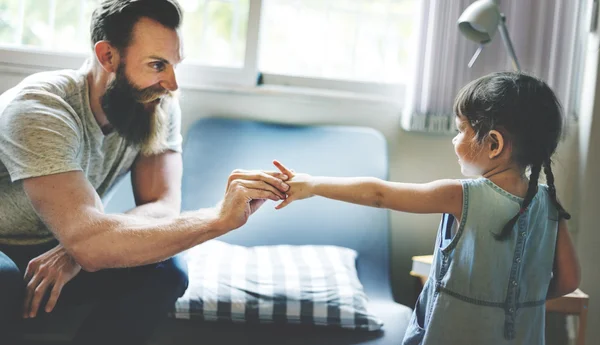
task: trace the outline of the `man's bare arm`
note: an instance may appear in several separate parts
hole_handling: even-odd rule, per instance
[[[181,205],[182,158],[180,153],[172,151],[168,151],[161,154],[150,156],[146,156],[140,155],[134,163],[131,173],[131,179],[135,200],[137,206],[125,213],[146,216],[157,218],[170,217],[179,216]]]
[[[161,261],[205,241],[221,235],[244,224],[252,213],[267,199],[277,201],[283,198],[282,188],[287,188],[280,179],[264,173],[237,171],[229,177],[225,198],[219,207],[184,213],[179,216],[160,219],[145,216],[121,214],[105,214],[99,197],[82,172],[70,172],[27,179],[23,181],[24,188],[38,214],[68,252],[86,271],[94,271],[107,268],[130,267],[148,264]]]

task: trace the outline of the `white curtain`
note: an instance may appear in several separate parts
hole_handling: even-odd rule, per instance
[[[459,89],[470,81],[492,72],[512,70],[512,66],[498,31],[491,42],[487,45],[471,69],[467,64],[478,47],[477,43],[468,40],[460,34],[457,24],[458,17],[474,1],[470,0],[421,0],[420,22],[417,33],[416,49],[413,75],[407,89],[406,103],[402,119],[402,127],[407,130],[444,133],[454,131],[454,115],[452,111],[453,100]],[[581,0],[501,0],[499,4],[501,11],[506,17],[506,25],[522,70],[543,79],[553,88],[567,113],[571,113],[574,102],[571,86],[576,78],[577,67],[576,63],[577,31]]]

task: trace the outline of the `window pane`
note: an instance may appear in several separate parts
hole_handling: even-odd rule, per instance
[[[186,61],[205,65],[227,67],[244,67],[244,62],[249,6],[249,0],[179,0],[184,10],[183,34],[184,38]]]
[[[413,34],[415,30],[419,0],[263,0],[263,10],[259,51],[259,68],[263,73],[384,83],[403,83],[408,76],[409,56]]]
[[[89,26],[91,14],[99,0],[0,0],[0,44],[13,46],[34,47],[59,51],[82,52],[89,51]]]
[[[92,49],[90,37],[90,24],[92,13],[96,7],[98,0],[90,0],[68,1],[60,0],[61,5],[57,7],[54,31],[54,37],[52,49],[64,51],[72,50],[86,52]]]
[[[79,52],[88,52],[90,48],[90,22],[92,13],[101,0],[0,0],[0,45],[10,46],[33,47],[56,51]],[[184,20],[182,28],[186,61],[205,65],[227,67],[243,67],[244,63],[249,7],[249,0],[179,0],[184,12]]]
[[[19,22],[19,14],[20,0],[0,0],[0,42],[10,44],[16,44],[20,41],[19,32],[20,27]]]

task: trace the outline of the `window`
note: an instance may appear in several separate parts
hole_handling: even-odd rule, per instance
[[[0,0],[0,42],[5,45],[20,47],[36,47],[48,50],[80,52],[89,50],[89,18],[98,1],[88,0]]]
[[[0,44],[16,47],[32,47],[62,52],[87,53],[90,48],[89,38],[91,14],[100,0],[0,0]],[[244,56],[249,0],[232,1],[216,0],[180,0],[181,5],[185,12],[185,19],[182,30],[186,43],[186,56],[195,63],[213,66],[242,67],[244,63]]]
[[[286,85],[328,88],[379,93],[394,90],[406,82],[406,71],[410,69],[409,56],[414,43],[411,39],[419,0],[178,0],[184,11],[183,33],[186,61],[177,69],[182,86],[204,83],[255,85],[260,70],[264,83]],[[89,25],[91,13],[101,0],[0,0],[0,63],[16,66],[40,66],[48,68],[73,68],[82,62],[89,50]]]
[[[409,63],[410,41],[415,19],[417,1],[363,0],[263,0],[263,10],[261,24],[261,38],[259,50],[259,69],[265,73],[271,74],[395,84],[405,82],[406,72]]]

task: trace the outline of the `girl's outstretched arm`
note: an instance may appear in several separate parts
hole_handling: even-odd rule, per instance
[[[275,166],[291,178],[285,182],[291,187],[287,193],[287,199],[275,208],[283,208],[293,201],[311,197],[315,195],[342,201],[368,206],[383,208],[412,213],[451,213],[460,221],[462,211],[463,193],[460,181],[454,180],[442,180],[421,184],[388,182],[380,179],[369,177],[351,177],[347,178],[325,177],[319,177],[296,173],[282,165],[279,161],[274,161]]]
[[[578,288],[580,281],[580,268],[576,253],[568,230],[566,220],[561,219],[559,223],[554,262],[553,278],[551,280],[547,295],[547,299],[557,298],[572,292]]]

